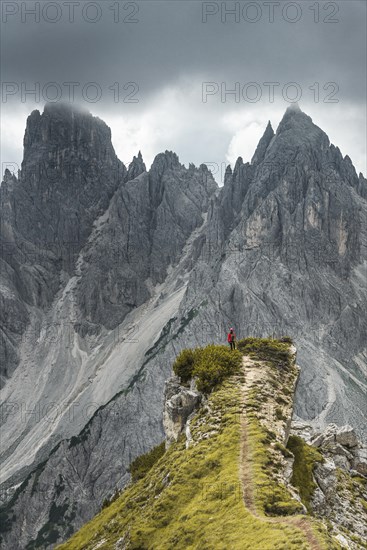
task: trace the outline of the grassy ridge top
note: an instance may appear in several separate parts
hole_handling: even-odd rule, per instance
[[[228,550],[281,550],[331,549],[340,547],[331,541],[320,525],[299,515],[301,506],[278,481],[276,474],[278,468],[276,457],[283,452],[277,432],[261,422],[262,414],[267,422],[272,420],[264,409],[266,383],[256,384],[256,368],[266,378],[284,402],[291,403],[297,374],[289,342],[281,342],[268,339],[247,339],[239,343],[240,354],[245,353],[248,361],[242,360],[242,367],[228,368],[228,375],[213,385],[214,389],[191,422],[192,444],[187,449],[184,435],[162,455],[161,451],[149,454],[157,457],[158,461],[147,460],[148,466],[142,477],[125,489],[121,495],[86,525],[67,542],[58,547],[59,550],[125,549],[138,550],[190,550]],[[215,363],[216,345],[209,349],[211,371],[216,372]],[[200,367],[197,372],[202,372],[205,352],[200,352]],[[246,425],[246,451],[243,445],[244,418]],[[223,357],[223,346],[217,346],[219,355]],[[287,419],[277,418],[280,427]],[[140,473],[144,459],[138,463]],[[306,530],[303,521],[310,521]],[[246,463],[246,477],[242,474]]]

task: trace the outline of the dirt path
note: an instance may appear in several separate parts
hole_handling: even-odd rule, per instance
[[[300,529],[303,533],[309,545],[310,550],[323,550],[319,542],[312,529],[307,517],[293,516],[272,518],[260,515],[256,509],[254,494],[253,477],[251,470],[251,462],[249,459],[251,452],[248,435],[248,423],[246,413],[245,405],[249,392],[253,389],[254,383],[259,381],[266,376],[266,367],[262,370],[255,366],[256,362],[247,357],[243,357],[243,369],[245,376],[245,380],[242,385],[241,411],[242,409],[241,420],[240,461],[240,478],[242,485],[244,503],[247,509],[258,519],[271,523],[282,523]],[[270,405],[266,404],[266,411],[267,423],[271,420],[272,411]]]
[[[241,442],[240,465],[240,474],[243,492],[243,496],[246,507],[254,514],[256,514],[256,511],[254,501],[252,482],[250,470],[246,457],[250,456],[249,455],[249,451],[246,420],[247,419],[243,418],[241,424]]]
[[[243,357],[243,365],[245,376],[245,381],[242,385],[241,390],[241,412],[242,410],[241,419],[240,462],[240,476],[242,485],[244,502],[247,508],[256,516],[256,510],[253,491],[252,478],[248,457],[250,456],[250,452],[247,429],[247,420],[245,410],[245,405],[248,393],[252,386],[252,384],[256,377],[258,378],[258,372],[255,371],[255,368],[251,368],[254,362],[249,357]]]

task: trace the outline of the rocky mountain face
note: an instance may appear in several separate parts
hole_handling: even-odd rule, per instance
[[[208,301],[192,322],[192,332],[200,331],[200,326],[208,327],[205,340],[215,339],[217,333],[224,337],[226,327],[234,325],[242,335],[291,334],[297,343],[302,370],[296,401],[296,415],[320,423],[337,422],[341,424],[351,422],[365,438],[366,366],[366,325],[367,283],[366,232],[367,226],[365,193],[366,179],[357,176],[348,158],[343,158],[339,150],[330,143],[325,133],[311,122],[311,118],[296,108],[287,111],[274,136],[268,127],[251,164],[238,160],[233,175],[229,170],[221,193],[212,199],[206,226],[197,245],[196,256],[199,260],[193,269],[181,311],[187,311],[203,298]]]
[[[119,188],[101,222],[100,231],[91,245],[83,251],[84,265],[76,297],[81,315],[81,323],[87,322],[113,329],[120,324],[128,313],[150,299],[152,288],[166,280],[168,266],[177,264],[187,241],[190,236],[203,222],[203,213],[207,210],[208,198],[217,186],[205,167],[186,169],[180,162],[176,154],[167,151],[156,156],[150,171],[139,173],[139,167],[130,169],[136,177]]]
[[[44,112],[35,111],[28,117],[24,140],[24,155],[19,180],[7,171],[1,187],[1,230],[2,252],[0,260],[2,281],[1,303],[1,354],[0,381],[2,386],[18,365],[21,337],[30,321],[30,309],[43,309],[51,304],[64,279],[72,274],[77,256],[89,237],[95,219],[105,211],[113,194],[126,175],[126,168],[117,158],[112,147],[110,130],[104,122],[86,113],[73,110],[63,105],[46,105]]]
[[[337,539],[343,548],[360,548],[367,536],[367,531],[365,519],[366,486],[367,476],[367,446],[362,445],[352,427],[347,425],[340,427],[330,423],[321,433],[311,426],[301,422],[293,422],[292,427],[292,433],[302,438],[306,443],[319,451],[321,460],[315,465],[313,472],[314,490],[311,501],[311,509],[313,514],[320,519],[327,519],[331,524],[333,529],[337,534]],[[355,535],[359,536],[357,541]]]
[[[317,425],[350,423],[362,437],[366,437],[367,225],[367,182],[305,113],[296,108],[288,109],[275,134],[269,123],[250,164],[239,158],[233,170],[227,168],[224,186],[219,189],[205,166],[185,168],[173,152],[159,153],[148,172],[139,153],[127,169],[116,157],[110,139],[110,131],[101,120],[66,106],[48,105],[42,114],[35,110],[28,119],[24,143],[24,159],[18,179],[7,171],[1,186],[1,337],[2,341],[1,464],[3,542],[10,548],[52,547],[95,514],[111,491],[126,484],[130,462],[162,440],[164,381],[169,377],[173,358],[184,347],[223,341],[229,325],[241,335],[291,334],[297,345],[301,373],[296,396],[295,416]]]

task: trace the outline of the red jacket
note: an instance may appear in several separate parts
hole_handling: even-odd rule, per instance
[[[228,334],[227,340],[228,342],[229,343],[235,340],[235,334],[233,330],[232,334],[230,331]]]

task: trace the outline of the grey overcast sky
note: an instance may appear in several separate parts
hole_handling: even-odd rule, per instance
[[[216,2],[155,0],[137,1],[33,1],[19,2],[3,0],[1,7],[2,117],[1,150],[2,172],[8,164],[20,165],[26,117],[35,107],[42,111],[45,101],[73,101],[105,120],[112,130],[112,140],[119,158],[127,164],[140,149],[148,167],[156,154],[166,149],[175,150],[183,163],[208,163],[220,184],[225,163],[233,164],[239,155],[249,161],[269,119],[276,128],[288,104],[298,98],[301,109],[329,134],[330,141],[351,157],[356,169],[366,175],[366,42],[367,4],[364,0],[324,1],[240,1]]]

